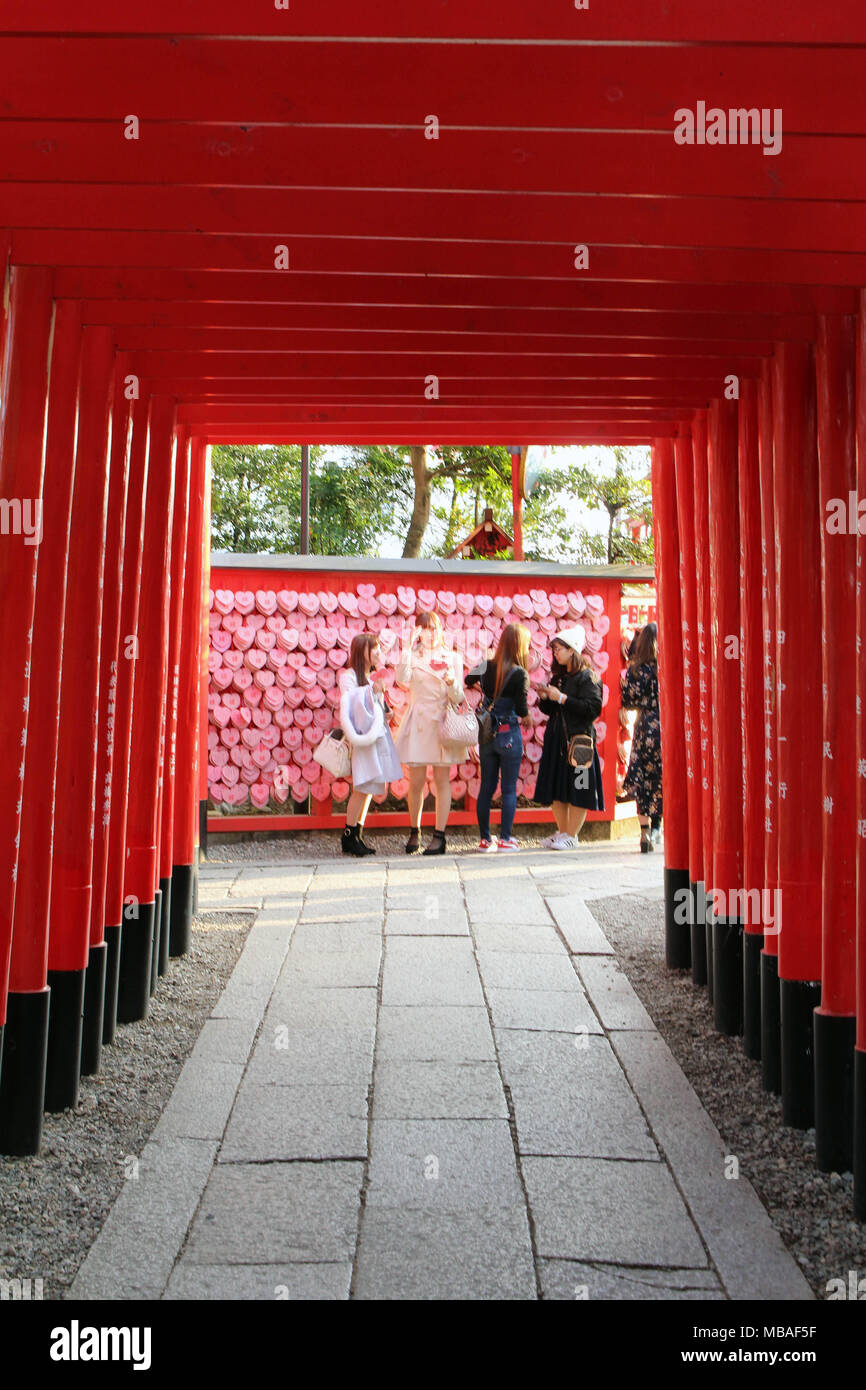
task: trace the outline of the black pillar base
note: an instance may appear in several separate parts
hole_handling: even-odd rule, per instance
[[[782,1121],[795,1129],[809,1129],[814,1123],[815,1102],[814,1039],[813,1021],[815,1009],[820,1005],[820,984],[780,979],[781,1060]]]
[[[764,937],[762,933],[744,931],[742,964],[743,968],[742,984],[743,992],[743,1039],[745,1055],[752,1060],[761,1061],[761,1031],[762,1025],[761,1002],[761,963]]]
[[[208,835],[207,822],[208,804],[207,799],[199,802],[199,863],[207,859],[207,841]]]
[[[853,1156],[854,1051],[856,1036],[856,1017],[823,1013],[819,1007],[813,1015],[814,1045],[816,1160],[819,1170],[826,1172],[851,1171]]]
[[[103,1013],[103,1045],[110,1045],[113,1041],[116,1033],[118,992],[122,931],[122,926],[106,926],[104,930],[106,949],[106,971]]]
[[[665,917],[665,944],[666,966],[671,969],[689,968],[691,961],[691,950],[690,929],[688,921],[688,909],[690,894],[688,869],[670,869],[666,867],[664,873]]]
[[[169,946],[169,952],[172,957],[183,955],[189,951],[191,940],[191,930],[195,885],[197,877],[194,865],[174,865],[171,882],[171,900]]]
[[[107,957],[107,946],[103,943],[97,946],[91,946],[85,980],[84,1012],[81,1063],[81,1075],[92,1075],[99,1070],[104,1024],[104,1010]]]
[[[714,972],[713,905],[711,892],[707,892],[705,904],[705,946],[707,977],[706,981],[708,1000],[712,1006],[714,999]]]
[[[149,996],[152,997],[155,991],[158,974],[158,961],[160,936],[162,929],[162,917],[163,899],[161,891],[157,889],[155,893],[154,918],[149,985]]]
[[[198,863],[193,864],[193,875],[194,873],[193,884],[192,914],[194,918],[198,914],[199,894],[199,876]]]
[[[690,919],[692,979],[695,986],[706,986],[707,982],[706,925],[705,919],[706,905],[706,894],[703,882],[698,882],[691,885],[692,906]]]
[[[162,896],[158,953],[158,976],[164,976],[168,968],[170,945],[170,927],[172,904],[172,877],[160,879],[159,890]]]
[[[76,1105],[79,1092],[85,982],[84,969],[76,971],[48,971],[47,981],[50,991],[50,997],[45,1096],[45,1110],[54,1113]]]
[[[763,951],[761,957],[761,1054],[762,1084],[765,1090],[777,1095],[781,1092],[780,993],[778,974],[778,956]]]
[[[149,1009],[151,963],[153,946],[155,903],[139,904],[136,918],[125,917],[122,928],[117,1005],[117,1021],[121,1023],[138,1021],[146,1017]]]
[[[712,925],[713,947],[713,1001],[714,1023],[716,1030],[729,1036],[738,1036],[743,1032],[742,1005],[743,971],[743,928],[739,919],[713,917]]]
[[[854,1214],[858,1220],[866,1222],[866,1051],[858,1049],[854,1055],[854,1103],[853,1162],[854,1184]]]
[[[40,1150],[45,1106],[45,1086],[50,998],[48,987],[41,990],[25,993],[9,992],[5,1044],[0,1075],[0,1153],[17,1156],[36,1155]]]

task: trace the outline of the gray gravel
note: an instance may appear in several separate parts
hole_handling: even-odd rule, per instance
[[[102,1071],[82,1080],[78,1108],[45,1117],[42,1153],[35,1158],[0,1157],[0,1278],[41,1279],[44,1299],[62,1299],[124,1182],[130,1161],[138,1155],[156,1124],[183,1065],[237,961],[254,916],[250,913],[201,912],[195,919],[190,954],[172,961],[153,998],[148,1019],[118,1028],[115,1043],[102,1051]]]
[[[211,863],[236,863],[265,861],[271,863],[342,857],[340,832],[327,830],[312,830],[265,836],[260,832],[252,838],[245,838],[245,832],[233,832],[209,836],[207,858]],[[408,834],[408,825],[394,830],[368,829],[364,834],[364,839],[383,855],[403,854]],[[446,830],[447,852],[475,851],[478,843],[478,828],[474,826],[451,826]],[[552,823],[515,825],[515,836],[523,849],[537,849],[555,828]],[[581,843],[607,839],[608,825],[602,821],[585,824],[579,838]],[[638,823],[635,819],[617,822],[618,832],[638,843]],[[420,837],[422,850],[430,840],[432,829],[424,825]],[[495,823],[493,833],[498,833]]]
[[[693,986],[689,971],[670,972],[664,964],[664,905],[634,896],[620,896],[588,903],[614,948],[631,983],[730,1149],[740,1160],[740,1171],[756,1188],[782,1238],[793,1253],[818,1298],[826,1298],[829,1279],[847,1279],[850,1269],[866,1274],[866,1227],[852,1219],[852,1174],[821,1173],[815,1165],[815,1130],[797,1131],[782,1125],[780,1100],[762,1089],[759,1066],[745,1057],[740,1041],[716,1033],[705,989]]]

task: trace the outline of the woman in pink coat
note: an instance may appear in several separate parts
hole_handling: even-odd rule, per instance
[[[439,728],[448,703],[458,705],[464,698],[461,658],[459,652],[446,650],[441,622],[436,614],[422,611],[417,616],[417,625],[396,669],[396,681],[410,690],[410,702],[395,738],[396,753],[409,772],[409,794],[410,835],[406,845],[406,853],[417,853],[427,768],[432,766],[436,808],[435,831],[424,855],[444,854],[446,850],[445,830],[451,807],[450,766],[468,759],[468,748],[442,744]]]

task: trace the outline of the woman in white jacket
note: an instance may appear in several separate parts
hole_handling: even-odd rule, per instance
[[[410,835],[405,847],[407,853],[417,853],[427,767],[432,767],[435,793],[436,813],[435,828],[431,842],[424,851],[425,855],[445,854],[445,831],[451,807],[450,766],[465,761],[469,755],[468,749],[441,743],[440,726],[448,701],[457,706],[464,698],[461,653],[446,649],[441,622],[436,614],[422,611],[417,616],[417,625],[396,669],[396,682],[410,689],[410,702],[395,739],[396,752],[409,771],[409,795]]]
[[[353,636],[347,669],[341,675],[340,723],[351,750],[351,770],[353,789],[348,800],[346,822],[341,845],[343,853],[359,857],[376,852],[361,836],[371,796],[386,791],[388,782],[402,777],[402,770],[389,729],[382,679],[369,680],[381,661],[379,641],[375,634],[362,633]]]

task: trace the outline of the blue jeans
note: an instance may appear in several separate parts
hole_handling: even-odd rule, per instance
[[[493,740],[480,747],[481,781],[477,805],[477,815],[481,839],[490,839],[490,809],[492,800],[501,775],[501,817],[500,836],[504,839],[511,838],[517,801],[516,787],[523,750],[521,730],[516,722],[501,725]]]

